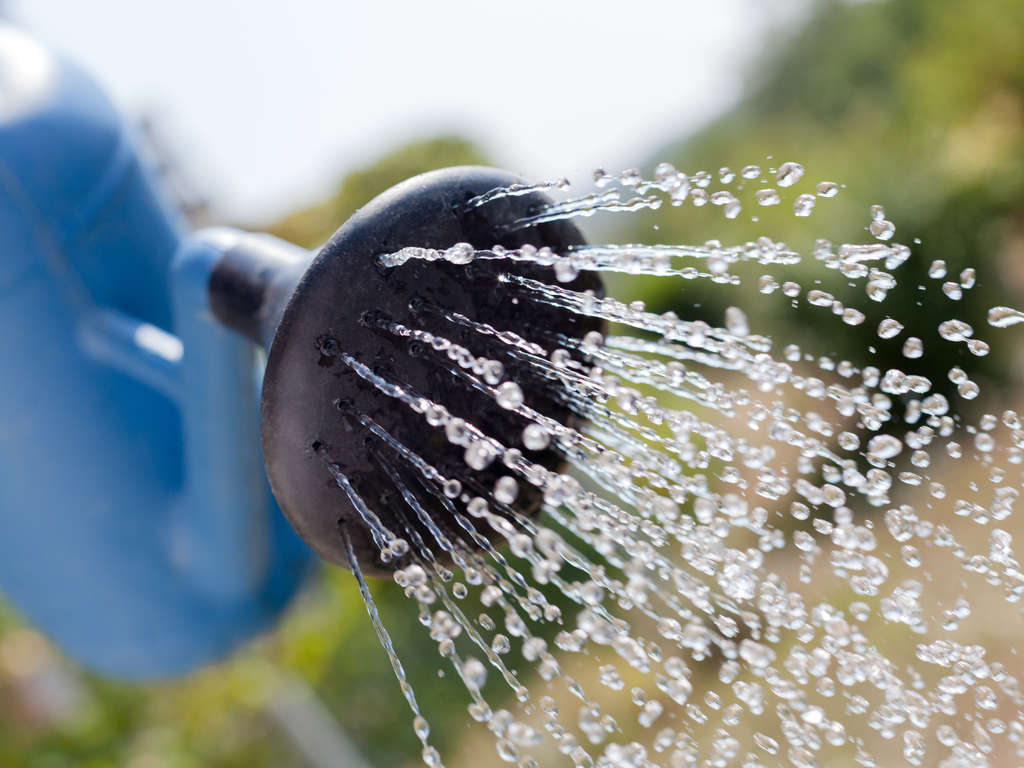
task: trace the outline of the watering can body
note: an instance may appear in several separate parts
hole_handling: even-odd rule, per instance
[[[232,248],[268,248],[281,260],[302,263],[308,254],[269,238],[224,229],[189,235],[153,181],[109,101],[86,75],[11,27],[0,26],[0,594],[74,658],[99,671],[128,679],[173,675],[219,657],[275,621],[308,572],[313,557],[279,513],[268,486],[259,449],[260,349],[216,322],[207,303],[210,270]]]

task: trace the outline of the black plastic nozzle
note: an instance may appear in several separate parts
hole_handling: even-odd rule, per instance
[[[211,280],[211,303],[222,322],[269,346],[262,396],[262,436],[265,465],[276,499],[295,530],[326,560],[347,565],[338,526],[346,526],[361,566],[377,574],[395,565],[381,562],[364,517],[337,481],[340,474],[383,524],[400,536],[411,529],[430,535],[404,504],[394,481],[400,473],[414,489],[419,479],[393,445],[399,444],[445,476],[464,478],[467,490],[488,489],[508,470],[498,462],[481,471],[468,470],[461,450],[405,403],[386,394],[357,374],[347,361],[355,360],[385,380],[438,403],[509,447],[520,445],[525,421],[452,373],[432,352],[382,329],[381,321],[394,321],[445,337],[504,364],[504,378],[518,382],[532,407],[564,424],[572,422],[572,414],[529,365],[519,365],[501,341],[450,322],[441,311],[455,313],[526,338],[554,339],[559,333],[579,338],[599,323],[555,307],[522,300],[498,275],[512,272],[553,284],[553,269],[502,260],[474,261],[466,265],[413,259],[397,267],[382,267],[378,257],[411,246],[440,249],[464,242],[485,250],[497,244],[513,249],[527,243],[561,252],[584,241],[577,227],[563,220],[517,230],[515,223],[551,201],[539,193],[503,197],[477,207],[466,202],[495,188],[520,182],[512,174],[488,168],[460,167],[424,174],[396,186],[374,199],[342,226],[304,270],[252,252],[227,254]],[[435,524],[457,537],[446,500],[419,489],[420,503]],[[529,514],[539,505],[539,495],[527,487],[516,502],[518,509]],[[570,288],[601,290],[597,277],[578,278]],[[543,451],[530,458],[551,468],[559,463],[553,451]],[[391,445],[380,441],[380,429],[393,439]],[[377,435],[366,427],[369,422],[379,427]]]

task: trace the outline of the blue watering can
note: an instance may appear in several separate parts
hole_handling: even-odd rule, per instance
[[[523,424],[486,394],[457,382],[381,328],[380,321],[432,305],[527,336],[537,331],[581,337],[600,323],[540,304],[525,313],[500,277],[509,271],[552,282],[551,267],[411,262],[385,270],[376,257],[412,244],[433,249],[521,245],[525,238],[562,252],[584,241],[575,226],[565,221],[523,224],[549,200],[539,193],[494,194],[521,180],[495,169],[464,167],[426,173],[391,188],[359,211],[314,255],[275,238],[223,228],[188,233],[147,172],[107,98],[85,74],[12,27],[0,25],[0,451],[0,591],[71,656],[102,673],[134,679],[175,675],[220,657],[274,622],[308,573],[315,556],[384,576],[402,553],[381,554],[381,531],[418,529],[421,538],[450,523],[449,500],[428,494],[416,507],[434,523],[402,517],[394,467],[379,464],[377,451],[396,447],[431,464],[436,478],[465,476],[462,449],[449,444],[380,384],[379,371],[437,403],[449,403],[478,419],[506,446],[517,443]],[[508,365],[506,374],[531,392],[532,406],[565,424],[572,418],[565,404],[552,400],[530,366]],[[471,478],[478,487],[491,487],[504,470],[499,462]],[[518,503],[525,512],[540,506],[537,491],[525,488]],[[417,316],[419,326],[449,334],[442,318]],[[570,287],[601,292],[593,275],[579,277]],[[553,468],[560,459],[543,450],[533,460]]]
[[[154,183],[107,98],[85,74],[12,27],[0,26],[0,383],[0,589],[24,615],[76,659],[104,673],[131,678],[173,675],[218,657],[271,624],[300,585],[314,558],[278,511],[264,472],[259,439],[260,352],[256,344],[215,321],[208,304],[209,273],[224,252],[251,246],[295,265],[309,262],[307,252],[271,238],[222,229],[189,234]]]

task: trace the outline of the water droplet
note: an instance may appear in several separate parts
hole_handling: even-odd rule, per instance
[[[518,494],[519,488],[518,484],[514,478],[506,475],[501,477],[496,481],[493,494],[496,500],[505,504],[512,504],[515,500]]]
[[[663,706],[658,700],[648,700],[642,707],[638,717],[638,722],[642,728],[648,728],[652,726],[655,721],[659,718],[663,711]]]
[[[445,251],[444,258],[451,263],[460,265],[469,263],[474,259],[475,253],[474,247],[470,243],[460,242],[450,247]]]
[[[1005,306],[997,306],[991,308],[988,313],[988,323],[994,327],[999,328],[1006,328],[1024,322],[1024,312]]]
[[[817,185],[816,189],[818,197],[829,198],[835,197],[839,191],[839,186],[835,182],[823,181]]]
[[[895,232],[895,225],[890,221],[883,219],[872,221],[869,227],[870,232],[876,239],[883,240],[888,240],[892,238]]]
[[[868,453],[882,460],[893,458],[902,451],[903,445],[899,439],[890,435],[877,435],[871,439],[868,443],[867,449]]]
[[[492,447],[486,440],[476,440],[468,445],[464,454],[464,461],[470,468],[478,470],[486,469],[493,461],[496,457]]]
[[[575,263],[570,258],[564,258],[557,261],[554,265],[554,269],[556,280],[563,283],[575,280],[579,274],[579,270]]]
[[[806,300],[810,305],[821,307],[831,307],[835,301],[834,295],[818,289],[813,289],[807,292]]]
[[[886,317],[879,324],[877,331],[878,337],[885,339],[893,338],[901,333],[904,327],[902,323],[890,317]]]
[[[958,320],[948,320],[939,324],[938,329],[939,335],[944,339],[951,341],[963,341],[973,335],[973,329],[968,323]]]
[[[967,349],[974,355],[979,357],[986,356],[990,350],[989,344],[979,339],[971,339],[966,342]]]
[[[779,289],[779,285],[773,276],[769,275],[762,275],[758,281],[758,288],[759,292],[766,295],[774,292]]]
[[[678,172],[672,164],[667,162],[660,162],[655,166],[654,173],[654,178],[659,181],[665,181],[672,180]]]
[[[953,300],[961,300],[963,293],[962,287],[959,283],[951,281],[947,281],[942,284],[942,291],[947,297]]]
[[[775,179],[780,187],[788,187],[793,185],[802,178],[804,172],[804,168],[801,164],[793,162],[785,162],[780,165]]]
[[[754,669],[761,669],[770,665],[775,659],[775,651],[770,647],[749,639],[744,639],[740,642],[739,651],[740,658]]]
[[[843,322],[849,325],[854,326],[862,324],[865,319],[864,313],[854,308],[845,308],[842,316]]]
[[[507,381],[498,386],[496,393],[496,402],[502,408],[509,410],[515,410],[524,404],[524,397],[522,389],[517,383],[511,381]]]
[[[793,206],[794,214],[799,217],[807,217],[811,215],[815,206],[816,199],[814,195],[808,194],[801,194],[796,199]]]
[[[768,754],[774,755],[778,753],[779,749],[779,743],[769,736],[761,732],[754,733],[754,741],[757,746]]]
[[[727,330],[732,334],[736,336],[747,336],[749,333],[749,327],[745,313],[739,308],[734,306],[726,307],[725,316],[725,325]]]
[[[980,389],[975,382],[967,380],[960,383],[957,388],[960,397],[966,400],[972,400],[976,398],[980,392]]]
[[[487,672],[486,668],[482,662],[478,659],[471,657],[462,664],[462,675],[465,682],[468,687],[479,690],[486,683]]]
[[[543,450],[548,447],[550,440],[549,434],[545,428],[538,424],[532,423],[525,427],[523,433],[523,444],[527,449],[535,451]]]
[[[919,337],[908,337],[903,346],[902,351],[903,356],[912,359],[916,359],[922,357],[924,353],[924,348],[923,343]]]

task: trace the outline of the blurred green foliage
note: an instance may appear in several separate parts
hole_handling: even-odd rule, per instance
[[[755,298],[757,267],[747,269],[747,293],[740,301],[734,288],[698,284],[680,289],[679,281],[649,281],[647,300],[652,310],[672,309],[719,325],[728,304],[759,308],[752,324],[790,342],[804,343],[830,328],[834,355],[846,355],[875,345],[878,368],[908,367],[900,352],[903,339],[912,334],[925,340],[926,357],[914,362],[914,370],[942,383],[952,360],[973,374],[1004,384],[1015,363],[997,355],[981,359],[938,339],[937,323],[955,316],[983,329],[988,306],[1018,303],[1024,294],[1024,4],[1016,0],[857,2],[828,1],[816,6],[810,19],[796,32],[772,42],[757,69],[747,99],[697,133],[665,148],[648,162],[667,160],[686,172],[759,164],[768,183],[749,182],[756,189],[775,182],[766,170],[790,159],[804,164],[808,171],[797,191],[814,191],[814,182],[831,179],[846,186],[834,200],[819,200],[812,219],[795,219],[786,203],[776,208],[758,208],[748,194],[744,213],[730,222],[711,206],[627,218],[622,236],[633,241],[679,243],[718,239],[730,245],[768,234],[808,254],[814,244],[807,233],[819,233],[837,242],[870,242],[868,204],[881,204],[897,228],[894,240],[913,246],[913,260],[899,271],[900,284],[883,305],[864,300],[863,284],[834,292],[841,299],[852,295],[875,310],[856,330],[801,301],[796,311],[782,295]],[[964,267],[977,267],[980,279],[969,298],[955,305],[925,273],[933,259],[945,259],[953,281]],[[900,338],[884,342],[874,336],[877,324],[893,307],[920,306],[920,312],[899,312],[913,319]],[[810,288],[821,266],[806,263],[778,274]],[[938,344],[945,344],[944,354],[926,354]]]
[[[809,170],[805,181],[834,180],[847,185],[837,198],[819,203],[812,222],[835,239],[863,240],[869,219],[866,203],[883,203],[902,243],[920,238],[911,267],[921,278],[905,280],[889,301],[921,306],[910,332],[936,345],[935,325],[955,315],[981,328],[984,308],[996,303],[1019,304],[1024,292],[1024,4],[1018,0],[839,2],[821,2],[801,29],[772,42],[742,103],[700,131],[646,160],[669,160],[684,170],[801,161]],[[270,637],[252,643],[229,660],[176,681],[138,687],[99,680],[65,662],[9,612],[0,613],[0,765],[42,768],[299,766],[305,764],[271,711],[291,680],[306,680],[374,766],[416,765],[419,745],[409,728],[409,714],[348,573],[325,568]],[[268,226],[271,232],[310,248],[322,242],[357,208],[394,183],[431,168],[488,161],[475,145],[457,138],[440,138],[407,146],[347,176],[329,198]],[[452,681],[439,678],[440,658],[408,602],[391,583],[373,587],[397,648],[432,725],[431,741],[446,754],[469,732],[464,697],[453,695]],[[700,242],[711,237],[738,243],[766,232],[806,249],[800,239],[809,228],[786,211],[748,208],[738,220],[726,221],[717,209],[671,211],[619,219],[618,241]],[[905,365],[897,344],[873,337],[884,306],[859,329],[850,329],[818,310],[794,309],[779,294],[761,298],[753,325],[800,343],[830,328],[836,355],[875,344],[879,368]],[[719,324],[727,304],[753,305],[728,290],[664,280],[647,282],[644,298],[652,310],[672,309]],[[923,274],[929,262],[946,259],[952,279],[966,266],[978,266],[980,279],[972,300],[953,306]],[[997,381],[1018,362],[1005,357],[973,358],[953,350],[958,363]],[[950,363],[950,356],[926,356],[916,368],[939,382]]]

